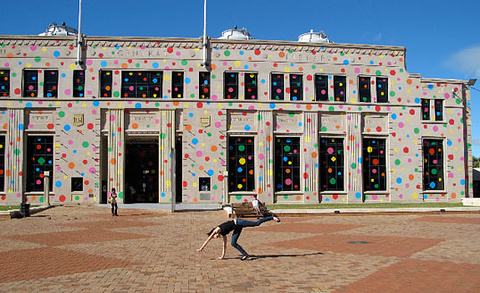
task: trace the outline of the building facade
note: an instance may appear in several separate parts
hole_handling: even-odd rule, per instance
[[[254,193],[267,203],[347,203],[400,202],[459,202],[462,197],[473,197],[471,156],[470,89],[471,81],[424,78],[406,71],[406,49],[402,47],[283,41],[212,39],[204,46],[202,39],[170,38],[83,37],[78,47],[76,36],[0,36],[0,160],[0,204],[16,204],[26,198],[30,203],[106,203],[110,188],[116,187],[122,203],[148,202],[153,203],[183,202],[188,203],[228,203],[249,200]]]

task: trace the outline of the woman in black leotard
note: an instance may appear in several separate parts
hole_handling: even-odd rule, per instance
[[[267,221],[274,220],[280,222],[279,218],[275,216],[271,216],[269,217],[262,218],[257,221],[250,221],[242,219],[236,219],[229,221],[223,223],[214,228],[208,233],[208,237],[201,247],[196,251],[202,252],[205,246],[209,243],[212,238],[217,238],[222,235],[223,245],[222,254],[218,259],[224,259],[226,251],[227,236],[233,230],[231,245],[241,252],[242,256],[241,260],[246,260],[249,256],[247,252],[237,243],[237,241],[244,227],[251,227],[258,226]]]

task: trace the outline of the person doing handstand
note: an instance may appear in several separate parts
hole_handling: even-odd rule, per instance
[[[237,243],[239,237],[244,227],[251,227],[258,226],[267,221],[274,220],[280,222],[279,218],[275,216],[268,217],[262,218],[256,221],[250,221],[242,219],[236,219],[222,223],[207,233],[208,237],[201,247],[196,251],[202,252],[205,247],[210,241],[213,238],[219,238],[221,235],[223,241],[222,254],[218,259],[224,259],[226,251],[227,241],[227,236],[232,230],[233,232],[231,242],[232,246],[239,250],[242,255],[241,260],[245,260],[249,258],[249,254]]]

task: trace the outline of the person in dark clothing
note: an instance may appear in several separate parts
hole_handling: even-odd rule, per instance
[[[223,223],[214,228],[208,233],[208,237],[201,247],[196,251],[202,252],[205,247],[210,241],[213,238],[218,238],[222,235],[223,245],[222,254],[218,259],[224,259],[226,251],[227,241],[227,235],[232,231],[233,231],[231,243],[232,246],[239,250],[242,255],[241,260],[245,260],[250,257],[247,252],[237,243],[239,237],[244,227],[251,227],[258,226],[267,221],[274,220],[280,222],[279,218],[275,216],[268,217],[262,218],[256,221],[250,221],[242,219],[236,219],[229,221]]]

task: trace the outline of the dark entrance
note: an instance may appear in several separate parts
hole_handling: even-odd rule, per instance
[[[159,203],[158,192],[158,162],[159,158],[158,147],[158,142],[149,142],[133,141],[128,143],[126,147],[125,182],[125,190],[126,202],[131,203]]]
[[[182,151],[182,137],[177,137],[176,139],[175,152],[176,157],[175,166],[175,181],[176,203],[181,203],[182,201],[182,194],[183,184],[182,177],[183,179],[182,173],[183,175],[182,164],[183,160]]]

